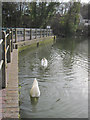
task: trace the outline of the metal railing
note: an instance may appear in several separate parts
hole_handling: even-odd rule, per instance
[[[17,29],[12,29],[13,33],[13,42],[16,42],[14,43],[18,42],[30,40],[39,38],[44,37],[51,36],[52,34],[52,29],[41,29],[33,28],[35,29],[31,28],[15,28]]]
[[[52,36],[52,30],[50,29],[39,29],[23,28],[11,28],[13,29],[2,30],[2,39],[0,39],[0,44],[1,48],[0,53],[1,54],[0,59],[0,71],[2,71],[2,88],[5,88],[6,86],[6,70],[7,64],[11,62],[11,52],[13,52],[14,44],[15,43],[28,40],[31,40],[44,37]]]
[[[11,53],[13,50],[13,46],[11,34],[12,32],[9,30],[5,31],[7,32],[3,31],[2,32],[2,39],[0,40],[0,44],[2,47],[1,46],[2,51],[1,49],[2,53],[2,59],[0,61],[0,69],[2,72],[2,88],[5,88],[6,86],[6,64],[11,62]]]

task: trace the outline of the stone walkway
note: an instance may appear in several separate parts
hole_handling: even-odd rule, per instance
[[[7,81],[6,79],[7,83],[7,87],[1,91],[0,92],[0,117],[7,118],[18,118],[19,116],[19,100],[18,85],[18,51],[19,50],[15,49],[13,51],[11,63],[10,62],[7,66],[7,73],[6,71],[7,75],[6,73],[7,77]]]

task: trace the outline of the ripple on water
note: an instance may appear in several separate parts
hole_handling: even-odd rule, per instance
[[[86,42],[80,42],[82,43],[75,42],[73,47],[72,48],[71,43],[66,45],[66,42],[62,41],[64,42],[56,43],[51,49],[51,46],[47,47],[50,49],[43,48],[39,48],[35,50],[32,52],[28,51],[22,54],[19,54],[19,79],[21,87],[20,92],[21,92],[20,97],[20,114],[22,118],[45,118],[49,117],[54,118],[83,118],[88,117],[88,63],[87,54],[85,49],[87,49],[87,45]],[[31,100],[30,95],[30,89],[32,86],[33,81],[35,77],[37,78],[39,86],[41,93],[39,100],[35,99]],[[46,57],[48,61],[48,65],[47,69],[42,69],[40,65],[40,62],[43,57]],[[82,47],[84,44],[84,47],[80,48],[82,44]]]

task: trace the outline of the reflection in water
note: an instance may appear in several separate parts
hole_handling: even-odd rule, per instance
[[[39,47],[35,50],[31,51],[27,50],[19,54],[19,79],[21,87],[20,92],[21,90],[20,99],[20,114],[22,118],[87,118],[88,116],[88,45],[87,40],[81,41],[77,39],[69,39],[63,40],[65,39],[61,39],[52,46],[53,45],[48,45],[43,47]],[[39,79],[38,80],[41,93],[39,100],[35,99],[31,100],[29,90],[31,89],[34,77],[35,78]],[[46,69],[42,69],[40,65],[41,61],[43,57],[47,58],[48,62],[48,66]]]
[[[37,110],[36,106],[38,102],[38,100],[39,98],[34,97],[30,97],[30,101],[32,106],[32,111],[34,114]]]
[[[40,98],[36,97],[30,97],[31,101],[31,104],[34,106],[36,106],[38,102],[38,99]]]

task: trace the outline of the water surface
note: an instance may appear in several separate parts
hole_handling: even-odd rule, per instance
[[[56,44],[45,45],[34,50],[30,51],[29,49],[24,51],[19,54],[19,83],[21,87],[20,90],[21,94],[20,95],[20,112],[21,118],[87,118],[88,116],[88,42],[86,39],[82,40],[77,39],[69,39],[63,40],[65,39],[60,39],[59,42],[54,43]],[[31,100],[30,95],[30,89],[32,86],[33,81],[35,77],[36,77],[39,83],[41,94],[40,98],[37,100]],[[47,69],[43,69],[40,64],[41,60],[44,56],[48,61],[48,65]]]

